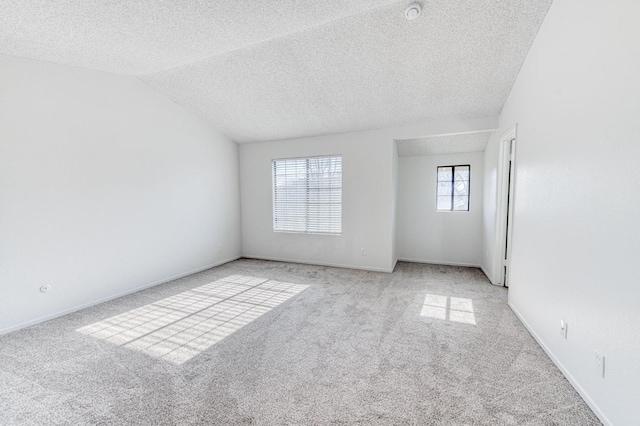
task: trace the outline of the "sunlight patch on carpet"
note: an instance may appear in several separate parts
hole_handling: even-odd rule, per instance
[[[75,331],[88,335],[159,358],[177,365],[182,364],[289,299],[305,290],[308,286],[248,276],[233,275],[149,304],[110,318],[80,328]]]
[[[440,295],[426,294],[421,311],[420,316],[443,320],[447,320],[455,322],[476,325],[474,309],[472,300],[467,298],[459,298]]]

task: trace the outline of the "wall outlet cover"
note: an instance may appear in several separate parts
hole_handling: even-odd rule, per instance
[[[560,335],[565,339],[567,339],[568,327],[568,325],[566,321],[565,320],[561,320],[560,323]]]
[[[605,372],[605,359],[604,355],[603,355],[597,351],[595,351],[595,367],[596,371],[600,376],[604,378]]]

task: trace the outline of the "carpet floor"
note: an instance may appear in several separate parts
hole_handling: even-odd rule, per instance
[[[491,285],[479,269],[400,262],[392,274],[244,259],[145,290],[0,337],[0,425],[230,425],[234,424],[499,425],[599,425],[599,421],[506,305],[507,289]]]

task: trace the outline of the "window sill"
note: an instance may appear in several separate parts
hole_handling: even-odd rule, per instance
[[[275,233],[288,234],[309,235],[317,235],[336,236],[340,236],[342,235],[341,231],[340,233],[318,232],[313,232],[293,231],[277,230],[273,229],[274,234]]]

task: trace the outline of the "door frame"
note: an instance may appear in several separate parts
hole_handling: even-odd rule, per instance
[[[514,221],[515,187],[515,174],[517,139],[517,123],[500,139],[499,160],[497,174],[497,212],[496,242],[497,246],[495,263],[497,279],[496,282],[504,286],[508,286],[509,282],[509,276],[512,248],[512,234]],[[511,161],[511,167],[508,166]]]

